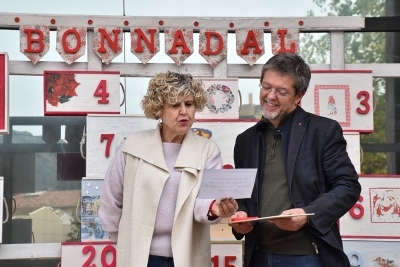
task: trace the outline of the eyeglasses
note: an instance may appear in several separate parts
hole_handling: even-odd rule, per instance
[[[281,98],[289,96],[289,93],[284,89],[275,89],[275,95],[279,98]],[[264,85],[260,84],[259,85],[260,90],[262,90],[268,94],[274,89],[272,88],[270,88]]]

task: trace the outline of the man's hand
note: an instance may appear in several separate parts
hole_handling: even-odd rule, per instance
[[[230,219],[230,221],[228,225],[232,227],[237,233],[242,234],[246,234],[253,230],[253,227],[251,222],[246,222],[232,223]],[[233,218],[242,218],[247,217],[247,213],[243,211],[239,211],[230,217]]]
[[[217,199],[213,204],[211,209],[212,213],[222,218],[230,217],[230,216],[234,215],[238,208],[238,205],[235,199],[231,197],[225,197],[227,198]]]
[[[296,231],[303,227],[303,226],[307,224],[308,220],[308,216],[299,216],[295,217],[283,218],[277,219],[273,219],[269,220],[270,222],[274,224],[278,227],[284,230],[291,231]],[[305,210],[298,208],[294,209],[287,210],[282,212],[281,215],[304,214],[305,214]]]

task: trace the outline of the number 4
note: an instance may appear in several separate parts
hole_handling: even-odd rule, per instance
[[[106,84],[106,80],[101,80],[96,89],[94,93],[94,96],[99,97],[101,97],[100,101],[99,99],[98,102],[100,104],[108,104],[109,102],[110,101],[106,99],[109,95],[109,93],[107,93]]]

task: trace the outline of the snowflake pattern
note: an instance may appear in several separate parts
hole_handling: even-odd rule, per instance
[[[112,60],[122,53],[123,39],[123,29],[120,27],[105,27],[103,28],[94,28],[94,33],[93,48],[97,56],[99,56],[102,60],[104,62],[108,65],[110,64]],[[110,39],[113,44],[111,45],[107,38],[103,39],[102,34],[100,30],[105,30]],[[100,52],[99,49],[103,47],[104,45],[105,52]],[[117,40],[115,40],[115,36],[114,32],[117,32]],[[116,51],[113,50],[116,48]],[[115,46],[113,49],[114,44]],[[103,40],[103,44],[102,43]]]
[[[238,29],[235,31],[236,35],[236,51],[238,56],[242,58],[252,67],[260,57],[264,55],[265,51],[264,44],[264,33],[263,29],[256,29],[252,30],[242,29]],[[254,34],[255,40],[249,39],[251,45],[245,48],[249,49],[249,54],[243,54],[242,52],[245,47],[247,38],[249,34]],[[260,48],[261,53],[256,53],[254,52]]]
[[[293,52],[297,54],[301,53],[300,52],[299,37],[299,29],[271,29],[271,40],[272,54],[275,55],[282,52],[282,50],[287,51]],[[284,30],[282,31],[286,32],[284,38],[284,47],[282,47],[281,41],[281,37],[278,33],[279,30]],[[294,51],[291,51],[292,47],[293,43],[294,45]]]
[[[20,27],[20,52],[24,54],[34,65],[49,51],[50,45],[50,26],[28,26],[24,25]],[[32,30],[31,34],[33,39],[41,39],[41,42],[31,42],[28,48],[28,31]],[[36,52],[27,52],[25,51],[31,49]],[[39,38],[40,36],[41,34],[41,38]]]
[[[87,28],[83,27],[57,27],[57,37],[56,50],[67,64],[71,64],[81,57],[85,54],[86,48]],[[77,49],[77,52],[67,52],[64,48],[62,42],[64,36],[65,42],[68,49],[72,50]],[[68,34],[65,37],[64,34],[66,33]],[[77,39],[77,35],[79,36],[79,40]]]
[[[148,63],[159,51],[160,49],[159,30],[156,28],[131,28],[131,52],[144,64]],[[152,52],[147,42],[142,38],[139,45],[139,35],[145,38],[149,41],[150,45],[154,44],[154,49]]]
[[[204,30],[200,30],[199,39],[199,53],[213,68],[222,60],[227,57],[227,31],[219,30],[221,31],[213,30],[208,30],[210,29]],[[204,54],[207,50],[207,46],[209,46],[210,51],[213,52],[218,51],[220,44],[221,41],[222,41],[222,45],[221,50],[219,53],[215,54]],[[215,34],[216,35],[210,35],[210,44],[207,44],[207,41],[206,32],[210,32],[215,33]],[[221,40],[219,38],[217,34],[219,34],[222,40]]]
[[[185,29],[167,28],[164,30],[165,46],[165,53],[179,66],[189,57],[193,54],[194,50],[193,41],[193,29]],[[173,48],[177,50],[177,53],[171,51]],[[176,45],[174,48],[173,46],[176,40]],[[184,51],[186,49],[189,51]]]

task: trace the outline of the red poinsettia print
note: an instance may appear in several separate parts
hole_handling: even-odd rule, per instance
[[[61,104],[65,103],[69,101],[71,97],[78,95],[75,90],[79,83],[75,81],[75,74],[65,74],[47,73],[46,76],[46,98],[49,104],[53,106],[57,107],[59,103]]]

